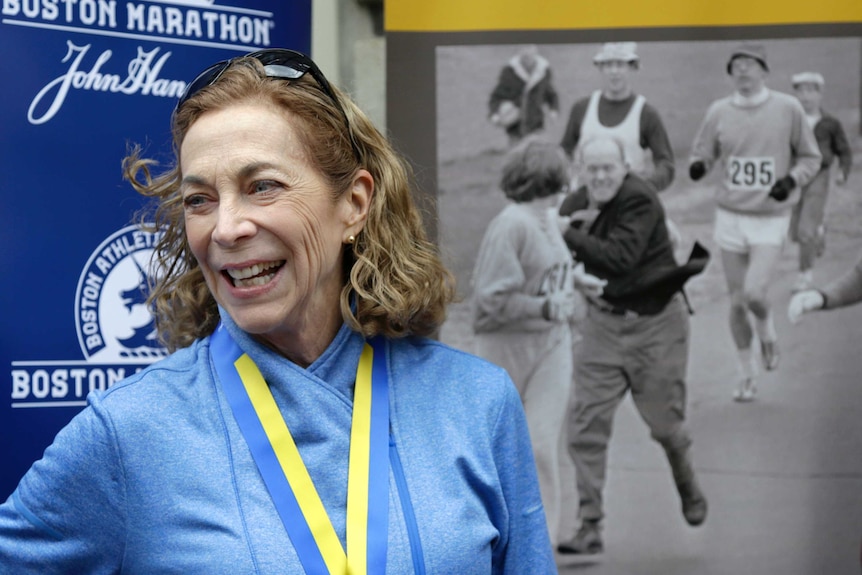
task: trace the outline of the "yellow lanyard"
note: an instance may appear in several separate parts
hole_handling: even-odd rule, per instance
[[[356,379],[349,454],[347,513],[347,554],[343,548],[289,430],[267,384],[255,363],[228,337],[234,353],[224,351],[226,328],[214,333],[211,344],[213,359],[236,418],[307,573],[326,575],[367,575],[369,569],[381,573],[385,572],[386,534],[388,523],[388,398],[383,343],[373,346],[366,343],[360,358]],[[239,353],[230,370],[222,369]],[[309,543],[307,535],[309,530],[318,554]],[[372,385],[382,368],[382,381]],[[298,506],[302,517],[298,517],[294,506]]]

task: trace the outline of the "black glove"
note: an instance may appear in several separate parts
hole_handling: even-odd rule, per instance
[[[796,186],[796,182],[792,176],[788,175],[775,182],[769,193],[769,197],[770,197],[780,202],[787,200],[789,194]]]
[[[702,178],[706,173],[706,167],[704,162],[698,160],[691,164],[689,168],[689,175],[692,180],[696,181]]]

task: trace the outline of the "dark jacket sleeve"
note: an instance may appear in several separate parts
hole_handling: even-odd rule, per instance
[[[568,194],[561,203],[558,212],[560,216],[569,216],[577,211],[587,209],[589,206],[588,192],[585,186],[581,186],[576,190]]]
[[[834,125],[832,132],[832,149],[839,162],[839,166],[842,171],[845,178],[848,178],[852,167],[853,154],[841,123],[837,119],[833,119]]]
[[[638,267],[656,225],[662,216],[648,196],[641,194],[627,194],[621,198],[619,194],[612,202],[620,202],[612,208],[618,216],[615,224],[609,231],[607,237],[602,238],[591,235],[587,232],[571,227],[564,234],[564,238],[569,248],[574,251],[576,259],[583,262],[588,268],[596,268],[607,271],[614,275],[622,275],[632,271]],[[601,214],[593,225],[597,226],[602,218]],[[605,206],[605,210],[610,207],[610,203]]]
[[[559,109],[559,95],[555,88],[553,81],[553,76],[550,67],[547,71],[546,77],[542,81],[546,83],[546,89],[544,92],[544,102],[551,110],[558,111]]]

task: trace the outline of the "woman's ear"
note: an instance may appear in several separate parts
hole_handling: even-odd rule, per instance
[[[370,173],[365,169],[361,169],[356,172],[344,199],[346,205],[345,226],[346,226],[345,233],[350,236],[358,236],[364,227],[367,220],[374,191],[374,180]]]

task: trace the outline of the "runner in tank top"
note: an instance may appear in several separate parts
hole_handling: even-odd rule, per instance
[[[660,116],[654,107],[647,102],[643,96],[635,93],[631,85],[631,77],[639,68],[640,62],[636,43],[632,42],[605,43],[592,60],[602,76],[602,88],[589,96],[576,101],[571,110],[561,145],[569,156],[573,157],[578,143],[594,136],[609,135],[624,142],[631,171],[642,176],[659,192],[669,187],[674,178],[674,156],[668,135]],[[646,164],[646,149],[652,156],[652,171]]]

